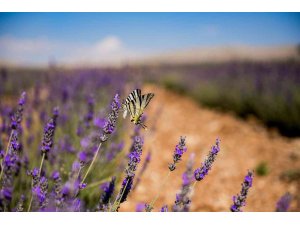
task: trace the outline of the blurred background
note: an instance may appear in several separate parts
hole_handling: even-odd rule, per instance
[[[78,152],[83,147],[81,142],[92,128],[88,127],[82,135],[78,133],[85,119],[88,97],[93,96],[95,103],[93,129],[99,129],[107,111],[107,107],[114,93],[119,92],[123,99],[135,88],[141,88],[143,92],[152,92],[156,95],[145,112],[149,132],[141,131],[145,139],[144,156],[151,151],[152,159],[139,184],[121,210],[134,212],[139,203],[150,202],[160,188],[160,182],[167,173],[174,149],[181,134],[187,137],[188,154],[184,158],[179,168],[175,171],[157,203],[157,207],[167,204],[172,205],[182,182],[181,178],[188,156],[192,152],[196,153],[195,168],[200,165],[217,137],[221,137],[221,152],[209,176],[195,188],[192,198],[191,211],[228,211],[232,201],[231,197],[239,192],[241,181],[249,168],[255,171],[254,182],[245,211],[274,211],[278,199],[287,192],[292,193],[291,211],[300,211],[300,13],[0,13],[0,98],[2,143],[6,143],[9,116],[20,93],[24,90],[29,93],[29,106],[24,116],[34,123],[24,131],[24,150],[32,165],[37,164],[39,155],[38,149],[43,125],[53,106],[59,105],[62,112],[59,131],[56,135],[57,149],[65,157],[55,168],[64,171],[70,167]],[[130,133],[134,133],[134,125],[122,119],[120,131],[113,139],[113,146],[107,146],[105,151],[121,155],[113,162],[108,155],[100,167],[99,174],[90,181],[104,180],[123,168],[122,164],[126,163],[125,155],[130,145]],[[95,184],[86,195],[86,199],[99,195],[99,187]],[[91,200],[86,203],[92,205]]]

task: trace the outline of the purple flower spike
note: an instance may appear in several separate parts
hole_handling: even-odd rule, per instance
[[[4,150],[0,150],[0,159],[3,159],[5,154],[5,151]]]
[[[110,206],[109,205],[109,201],[111,198],[113,194],[115,187],[115,182],[116,178],[114,177],[113,177],[110,182],[103,185],[102,188],[103,192],[100,197],[98,208],[98,211],[107,211]]]
[[[290,205],[292,198],[291,194],[289,193],[287,193],[281,197],[278,201],[276,205],[276,212],[287,212],[290,206]]]
[[[169,206],[165,205],[161,208],[161,212],[168,212],[168,207]]]
[[[252,171],[248,171],[248,174],[245,176],[244,181],[242,184],[242,188],[240,194],[236,195],[238,196],[233,196],[233,204],[230,209],[233,212],[239,212],[243,211],[241,209],[242,206],[245,206],[246,202],[247,195],[249,190],[252,185],[253,177],[253,173]]]
[[[19,105],[22,106],[25,104],[26,100],[26,92],[24,92],[21,94],[21,98],[19,100]]]
[[[133,179],[135,175],[135,172],[137,168],[138,163],[140,162],[140,158],[142,154],[143,140],[141,137],[137,136],[134,139],[133,147],[133,151],[129,154],[129,160],[128,165],[125,171],[126,175],[125,179],[123,181],[122,186],[119,193],[117,197],[117,201],[120,203],[124,202],[126,199],[132,188],[133,183]],[[118,210],[118,206],[116,210]]]
[[[87,162],[87,156],[86,152],[82,151],[78,154],[78,156],[79,160],[82,166],[86,164]]]
[[[123,193],[122,197],[121,195],[118,196],[118,200],[120,203],[124,203],[122,202],[126,201],[128,194],[130,193],[133,182],[133,177],[127,177],[123,180],[122,185],[122,187],[120,191],[120,194]]]
[[[177,194],[176,195],[175,205],[173,207],[173,211],[176,212],[188,212],[189,210],[190,205],[191,201],[190,199],[191,191],[191,185],[194,180],[193,172],[194,158],[194,154],[191,154],[186,167],[186,171],[183,173],[182,178],[183,181],[181,191]]]
[[[182,137],[181,135],[178,145],[176,145],[173,156],[173,163],[170,163],[169,165],[169,169],[170,171],[174,171],[176,168],[176,164],[181,160],[183,153],[184,153],[188,150],[187,149],[185,142],[185,137]]]
[[[100,141],[103,142],[107,141],[109,135],[113,133],[114,132],[118,116],[120,107],[120,101],[119,96],[120,95],[116,94],[111,104],[111,111],[103,126],[102,133],[100,136]]]
[[[56,125],[56,123],[58,115],[58,109],[56,106],[53,111],[53,115],[51,119],[50,118],[44,129],[44,134],[42,142],[41,152],[44,154],[47,154],[51,149],[53,145],[53,141]]]
[[[86,183],[80,183],[79,185],[79,189],[81,189],[81,190],[85,188],[87,185]]]
[[[54,171],[52,174],[52,179],[55,180],[59,179],[60,177],[60,175],[58,171]]]
[[[136,206],[136,212],[143,212],[145,209],[145,204],[143,203],[138,203]]]
[[[21,98],[19,100],[18,108],[16,112],[11,117],[11,126],[12,130],[17,130],[19,127],[21,123],[23,114],[23,108],[26,101],[26,92],[24,92],[21,94]]]
[[[220,142],[218,138],[216,141],[216,145],[212,147],[211,151],[205,160],[202,164],[200,168],[197,168],[194,172],[194,176],[197,181],[201,181],[208,173],[211,168],[214,161],[215,161],[216,157],[220,150]]]

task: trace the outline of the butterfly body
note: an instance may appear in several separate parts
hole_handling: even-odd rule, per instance
[[[141,125],[145,130],[146,126],[142,123],[141,118],[141,117],[145,108],[146,108],[150,101],[154,96],[154,94],[152,93],[141,95],[141,90],[139,89],[135,89],[137,90],[132,91],[123,103],[123,111],[124,109],[123,117],[126,118],[128,112],[130,113],[131,121],[132,122],[137,125]]]

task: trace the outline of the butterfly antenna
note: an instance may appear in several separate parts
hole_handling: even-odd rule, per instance
[[[139,124],[146,130],[147,130],[147,126],[145,124],[141,123]]]

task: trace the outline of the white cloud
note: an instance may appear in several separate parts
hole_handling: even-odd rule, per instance
[[[121,40],[118,37],[114,36],[110,36],[96,43],[95,47],[98,52],[104,52],[108,53],[118,51],[123,48]]]
[[[11,62],[18,65],[47,65],[50,59],[60,64],[75,65],[92,65],[115,64],[125,62],[138,56],[136,52],[127,48],[121,40],[117,36],[108,36],[93,43],[73,43],[52,41],[46,38],[22,39],[9,36],[4,36],[0,37],[0,61]]]

